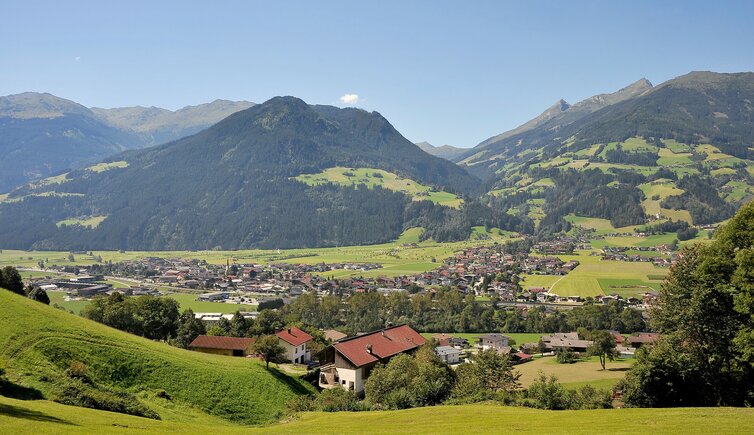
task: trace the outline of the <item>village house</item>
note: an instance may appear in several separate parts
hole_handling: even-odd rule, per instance
[[[449,346],[439,346],[435,348],[435,351],[440,358],[444,362],[449,365],[454,364],[459,364],[460,360],[461,351],[453,347]]]
[[[311,358],[310,352],[307,348],[307,343],[314,339],[312,336],[298,328],[294,327],[291,327],[278,332],[275,334],[278,338],[281,345],[285,350],[285,358],[292,363],[301,364],[309,362]]]
[[[501,334],[493,333],[488,333],[480,336],[477,342],[476,346],[481,350],[493,349],[502,354],[508,354],[511,352],[511,348],[509,345],[509,337]]]
[[[199,335],[189,346],[190,349],[198,352],[222,355],[242,357],[250,355],[254,355],[252,349],[255,339],[251,338],[242,338],[219,336],[213,336]]]
[[[426,341],[420,334],[407,325],[399,325],[335,342],[324,351],[324,364],[320,370],[319,387],[324,388],[332,388],[337,386],[360,393],[364,391],[365,382],[375,365],[379,363],[385,364],[393,357],[402,353],[413,353]]]
[[[569,349],[573,351],[580,352],[586,351],[588,347],[592,345],[594,341],[584,340],[580,339],[577,332],[570,332],[568,333],[556,333],[542,336],[541,339],[545,345],[546,348],[553,351]]]

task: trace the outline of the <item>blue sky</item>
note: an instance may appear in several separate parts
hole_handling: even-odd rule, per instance
[[[189,2],[191,1],[3,1],[0,5],[0,95],[42,90],[89,106],[108,107],[138,105],[177,108],[221,98],[261,102],[275,95],[295,95],[310,103],[342,105],[341,96],[350,104],[382,113],[410,140],[468,147],[534,117],[561,97],[572,103],[597,93],[611,92],[645,76],[655,84],[696,69],[725,72],[754,71],[754,2],[742,1],[552,1],[490,2],[408,1],[237,1]]]

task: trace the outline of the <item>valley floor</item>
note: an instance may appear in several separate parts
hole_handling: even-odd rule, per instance
[[[709,434],[743,433],[749,430],[754,422],[754,409],[714,408],[628,409],[572,411],[544,411],[534,409],[483,404],[455,406],[441,406],[398,411],[378,411],[355,413],[307,413],[288,422],[262,427],[251,427],[192,424],[160,421],[101,411],[67,406],[47,401],[23,401],[0,397],[0,427],[5,435],[37,433],[71,434],[86,433],[109,434],[136,433],[144,434],[159,433],[240,433],[257,434],[293,433],[302,434],[329,433],[347,434],[354,433],[495,433],[536,434],[549,433],[592,434],[596,433]]]

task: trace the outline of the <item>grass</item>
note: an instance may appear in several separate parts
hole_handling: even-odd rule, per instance
[[[113,169],[120,168],[125,168],[129,166],[128,162],[124,161],[114,161],[116,162],[103,163],[99,163],[88,167],[85,169],[95,172],[102,172]]]
[[[17,384],[40,391],[47,400],[61,393],[61,380],[71,361],[80,361],[87,365],[89,376],[98,384],[136,395],[141,403],[159,413],[164,420],[181,421],[190,416],[216,421],[220,419],[242,424],[259,424],[277,421],[285,412],[285,402],[299,394],[312,391],[308,385],[275,369],[266,370],[263,363],[255,359],[227,357],[188,351],[128,334],[33,301],[5,291],[0,291],[0,325],[0,366],[5,368],[8,379]],[[168,404],[155,399],[155,393],[165,390],[171,398]]]
[[[650,281],[649,278],[653,278],[654,275],[650,276],[647,276],[647,280],[635,279],[598,279],[599,284],[605,294],[611,294],[615,293],[623,297],[637,297],[649,291],[658,291],[661,286],[661,281]]]
[[[550,292],[563,296],[579,296],[583,297],[603,295],[605,292],[599,280],[634,280],[643,282],[652,281],[649,276],[664,276],[669,271],[665,268],[657,267],[650,263],[641,262],[604,261],[598,256],[588,255],[591,251],[578,251],[577,255],[563,255],[557,256],[565,261],[572,260],[578,260],[581,264],[551,287]]]
[[[196,300],[197,294],[176,293],[172,293],[164,296],[175,300],[179,302],[181,312],[190,308],[196,313],[200,312],[209,313],[218,313],[229,314],[238,311],[255,311],[258,305],[246,304],[238,304],[198,301]],[[89,302],[88,300],[74,301],[65,301],[65,291],[50,291],[48,294],[50,298],[51,304],[55,304],[78,315]]]
[[[560,382],[565,384],[599,382],[604,385],[612,383],[611,387],[625,376],[625,372],[633,363],[633,358],[619,359],[613,362],[608,361],[604,372],[596,357],[584,358],[573,364],[559,364],[553,356],[534,359],[533,361],[515,366],[515,368],[521,375],[520,381],[523,386],[528,386],[538,377],[540,371],[549,376],[554,374]]]
[[[403,178],[393,173],[379,169],[371,168],[357,168],[333,167],[316,174],[306,174],[298,175],[295,179],[310,185],[318,185],[328,183],[333,183],[346,186],[365,185],[370,188],[378,186],[391,190],[402,192],[410,196],[415,200],[429,200],[440,205],[457,208],[462,204],[462,199],[455,195],[447,192],[434,190],[429,186],[423,185],[410,179]]]
[[[549,411],[527,408],[501,406],[490,403],[466,405],[429,407],[395,411],[385,411],[325,413],[306,413],[285,423],[261,428],[251,428],[201,422],[195,423],[151,420],[100,411],[70,407],[47,401],[21,401],[0,397],[0,425],[8,435],[36,433],[76,434],[84,432],[107,435],[128,433],[159,434],[163,433],[220,434],[308,434],[325,433],[358,434],[369,433],[380,434],[401,433],[424,434],[457,433],[492,434],[543,434],[552,433],[575,434],[612,433],[619,434],[635,433],[674,434],[705,433],[714,434],[739,433],[754,420],[754,410],[746,408],[690,408],[644,409],[637,408],[572,411]]]
[[[56,225],[57,227],[78,225],[83,227],[92,229],[97,227],[102,222],[107,218],[107,215],[103,216],[94,216],[83,218],[71,218],[57,222]]]

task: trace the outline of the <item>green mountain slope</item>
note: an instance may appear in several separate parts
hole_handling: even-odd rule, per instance
[[[615,227],[635,226],[652,221],[682,220],[696,225],[713,224],[730,217],[737,207],[754,198],[754,181],[750,168],[754,167],[754,107],[754,73],[723,74],[704,72],[693,72],[653,87],[641,81],[609,97],[593,98],[566,108],[512,135],[501,135],[501,139],[484,142],[473,149],[461,163],[474,173],[492,179],[492,194],[509,199],[510,213],[534,216],[543,223],[540,229],[555,230],[566,229],[570,226],[562,219],[569,214],[586,217],[610,219]],[[577,105],[583,108],[577,115],[568,115]]]
[[[104,397],[113,402],[122,402],[159,414],[163,420],[213,422],[222,420],[247,424],[269,423],[278,419],[284,413],[286,400],[309,390],[308,386],[275,370],[267,371],[263,363],[253,359],[224,357],[188,351],[128,334],[21,297],[0,289],[0,367],[4,368],[8,379],[27,388],[36,390],[49,400],[69,401],[74,396]],[[91,383],[75,381],[65,374],[74,361],[85,364]]]
[[[309,186],[293,179],[303,174],[313,174],[338,166],[381,169],[449,194],[472,194],[478,192],[480,181],[452,163],[426,154],[396,131],[378,112],[309,105],[294,97],[277,97],[231,116],[199,134],[147,150],[129,152],[112,159],[128,163],[125,167],[113,167],[106,171],[73,171],[58,183],[43,183],[14,190],[0,205],[0,238],[10,247],[46,249],[142,249],[146,250],[268,247],[273,248],[371,244],[393,240],[420,215],[433,213],[425,204],[414,204],[406,194],[385,189],[352,188],[335,185]],[[77,225],[57,226],[58,222],[89,219],[107,215],[96,227],[88,228]]]

